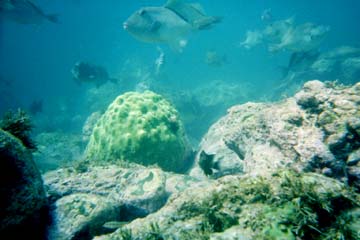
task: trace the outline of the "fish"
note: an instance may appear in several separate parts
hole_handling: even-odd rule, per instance
[[[103,228],[105,228],[111,230],[115,230],[119,228],[121,228],[130,222],[124,221],[108,221],[110,222],[106,222],[103,224]]]
[[[240,43],[240,47],[244,47],[246,49],[250,49],[255,46],[262,42],[263,36],[262,32],[258,31],[254,30],[256,31],[247,31],[246,34],[246,39],[242,42]]]
[[[205,63],[210,66],[216,67],[220,67],[224,65],[224,64],[228,62],[226,54],[221,54],[216,51],[212,50],[208,51],[207,51],[205,55]]]
[[[218,166],[218,162],[215,162],[215,154],[211,153],[206,153],[204,150],[200,152],[199,161],[199,165],[203,171],[206,176],[210,176],[211,175],[219,168]]]
[[[287,66],[282,68],[283,77],[285,77],[291,72],[300,72],[309,70],[309,69],[313,63],[317,60],[320,55],[321,54],[317,51],[311,51],[307,52],[293,52],[291,55]]]
[[[309,22],[310,23],[306,23],[299,25],[288,25],[288,27],[283,29],[282,31],[278,31],[277,37],[272,35],[272,38],[277,38],[274,42],[269,45],[269,52],[276,52],[281,50],[285,50],[293,52],[308,52],[318,48],[326,35],[329,32],[330,28],[329,26],[319,25],[314,24]]]
[[[284,20],[273,21],[269,24],[262,30],[247,31],[245,40],[239,45],[245,48],[249,49],[261,43],[264,43],[268,45],[268,51],[272,53],[278,52],[280,51],[297,52],[301,53],[313,51],[319,48],[320,45],[330,30],[330,27],[325,25],[319,25],[309,22],[302,24],[295,24],[294,16]]]
[[[38,6],[29,0],[0,0],[0,16],[5,19],[21,24],[32,24],[37,25],[43,23],[44,21],[48,21],[54,23],[59,23],[58,16],[57,14],[47,14]]]
[[[110,77],[108,71],[102,66],[96,65],[88,62],[80,61],[78,63],[77,61],[71,71],[74,80],[79,84],[83,82],[90,83],[95,83],[97,87],[98,87],[109,81],[116,83],[118,79]]]
[[[159,53],[158,57],[156,58],[154,63],[155,67],[155,74],[158,75],[159,75],[163,66],[165,62],[165,54],[163,50],[159,47],[157,47],[157,50]]]
[[[271,9],[266,9],[262,12],[261,19],[261,20],[266,22],[274,20],[273,19],[273,15],[272,17]]]
[[[209,29],[214,25],[222,20],[220,17],[208,16],[205,14],[202,8],[199,4],[191,4],[185,3],[179,0],[169,0],[164,6],[152,7],[143,7],[133,13],[123,24],[123,28],[132,36],[139,41],[150,43],[163,43],[167,44],[173,49],[181,51],[186,46],[188,37],[192,32],[200,30]]]

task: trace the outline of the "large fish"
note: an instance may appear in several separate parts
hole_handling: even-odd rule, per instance
[[[108,81],[110,81],[116,83],[118,79],[114,78],[110,77],[110,76],[107,70],[102,66],[97,65],[87,62],[79,61],[81,62],[76,62],[74,66],[71,70],[72,75],[74,80],[79,84],[84,83],[95,83],[97,87],[98,87],[104,84]]]
[[[56,14],[47,14],[40,8],[31,1],[29,0],[0,0],[0,17],[22,24],[39,24],[45,21],[49,21],[54,23],[58,23],[58,19]]]
[[[165,43],[176,49],[181,50],[186,44],[188,35],[193,31],[211,28],[216,23],[220,22],[220,17],[206,16],[200,5],[184,3],[179,0],[169,0],[164,6],[156,7],[144,7],[138,10],[129,17],[123,24],[124,29],[130,33],[135,38],[140,41],[152,43]]]

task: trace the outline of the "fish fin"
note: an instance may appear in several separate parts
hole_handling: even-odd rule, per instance
[[[218,17],[211,16],[207,17],[204,17],[193,22],[193,24],[192,24],[195,29],[201,30],[210,29],[213,25],[222,21],[222,17]]]
[[[189,4],[178,0],[168,0],[164,7],[165,7],[172,11],[180,17],[185,21],[190,24],[193,28],[198,29],[206,29],[210,28],[213,24],[220,22],[222,18],[220,17],[208,16],[205,14],[203,9],[201,5],[196,3]]]
[[[46,15],[46,18],[51,22],[56,23],[60,23],[58,18],[58,14],[48,14],[50,15]]]
[[[204,9],[200,3],[190,3],[189,5],[195,9],[200,13],[205,16],[206,14],[204,10]]]
[[[182,1],[180,0],[169,0],[165,3],[164,7],[169,8],[170,8],[175,5],[180,3]]]

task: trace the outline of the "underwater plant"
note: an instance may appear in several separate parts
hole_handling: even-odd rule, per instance
[[[36,148],[36,145],[32,139],[31,138],[30,134],[33,128],[29,115],[24,111],[20,109],[19,109],[15,112],[9,111],[5,113],[3,117],[0,122],[0,128],[8,132],[20,140],[26,148],[33,150],[37,149]]]

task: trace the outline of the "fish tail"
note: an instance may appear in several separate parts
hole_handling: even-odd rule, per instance
[[[213,25],[221,22],[223,18],[222,17],[210,16],[208,17],[204,17],[200,19],[195,21],[193,25],[194,25],[195,28],[199,30],[210,29]]]
[[[58,18],[58,14],[48,14],[50,15],[46,15],[47,19],[51,22],[56,23],[60,23]]]

